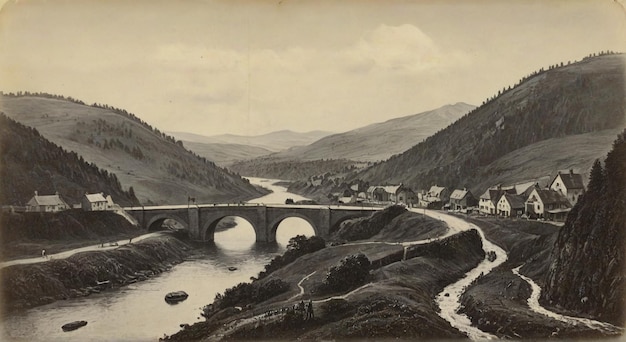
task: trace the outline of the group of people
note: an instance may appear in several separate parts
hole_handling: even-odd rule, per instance
[[[303,300],[298,304],[296,310],[300,312],[305,316],[305,320],[313,319],[314,317],[313,304],[311,298],[308,303],[305,304]]]

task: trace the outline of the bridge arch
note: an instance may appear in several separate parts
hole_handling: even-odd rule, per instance
[[[165,214],[160,214],[152,217],[150,219],[146,225],[147,230],[150,231],[158,230],[166,219],[170,219],[175,221],[182,225],[185,229],[189,230],[189,225],[187,220],[181,218],[175,215]]]
[[[247,221],[251,225],[254,230],[255,234],[255,238],[258,240],[259,233],[255,219],[244,214],[239,213],[237,214],[224,214],[208,218],[203,224],[200,230],[200,237],[201,241],[214,241],[215,230],[219,222],[223,219],[230,216],[231,217],[241,218]]]
[[[276,236],[277,230],[281,222],[288,218],[299,218],[307,222],[312,228],[316,236],[321,236],[321,233],[315,222],[314,223],[309,216],[305,215],[295,212],[291,213],[287,213],[279,216],[271,222],[269,223],[268,227],[270,235],[271,241],[276,241]]]

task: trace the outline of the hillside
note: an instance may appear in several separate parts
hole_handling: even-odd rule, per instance
[[[341,160],[323,159],[307,161],[295,160],[281,160],[271,157],[262,157],[254,159],[236,162],[228,167],[239,174],[246,176],[287,180],[306,180],[310,177],[325,174],[342,174],[351,173],[360,168],[366,167],[367,163],[360,163],[348,160],[340,159]]]
[[[91,193],[102,192],[111,196],[116,203],[126,206],[138,204],[138,200],[132,192],[124,191],[117,176],[113,173],[100,169],[95,165],[85,161],[74,152],[68,152],[41,136],[37,130],[24,126],[0,113],[0,204],[24,206],[37,190],[41,194],[54,194],[57,190],[68,203],[79,203],[82,196],[87,192]]]
[[[94,164],[110,173],[115,173],[119,181],[126,186],[132,186],[138,199],[144,204],[185,203],[189,197],[194,197],[198,202],[227,201],[241,200],[259,196],[262,192],[237,175],[219,167],[185,149],[180,141],[168,136],[124,110],[96,104],[89,106],[79,101],[46,94],[41,95],[19,94],[21,96],[3,95],[0,104],[0,110],[10,117],[28,126],[34,127],[47,139],[67,150],[75,152],[86,161]]]
[[[313,131],[301,133],[288,130],[283,130],[261,135],[253,136],[246,136],[230,134],[217,135],[213,136],[205,136],[191,133],[179,132],[169,132],[167,133],[185,142],[190,142],[208,144],[225,144],[244,145],[258,147],[274,152],[281,151],[292,147],[307,145],[333,133],[325,131]]]
[[[252,159],[268,155],[274,152],[261,147],[237,144],[213,143],[207,143],[183,141],[184,146],[198,155],[207,159],[222,167],[226,167],[238,161]]]
[[[386,159],[394,155],[405,151],[458,119],[476,107],[465,103],[457,103],[418,114],[392,119],[381,123],[377,123],[346,132],[328,136],[306,146],[292,148],[282,152],[277,153],[271,156],[280,159],[316,160],[321,159],[345,159],[359,161],[373,162]]]
[[[559,170],[573,168],[586,174],[594,160],[610,149],[609,137],[625,126],[625,99],[624,74],[625,60],[623,54],[605,54],[598,56],[588,57],[579,62],[566,65],[556,65],[527,76],[515,86],[506,88],[461,119],[400,155],[395,156],[386,161],[375,165],[351,177],[375,183],[403,183],[417,189],[424,189],[433,184],[441,184],[451,187],[467,187],[478,195],[489,186],[504,181],[540,179]]]
[[[622,325],[626,316],[626,273],[625,268],[626,234],[626,138],[626,130],[617,138],[603,165],[598,161],[594,164],[587,192],[582,197],[569,215],[565,224],[560,230],[550,258],[551,262],[545,282],[545,290],[542,294],[542,299],[546,305],[568,309],[584,315]]]

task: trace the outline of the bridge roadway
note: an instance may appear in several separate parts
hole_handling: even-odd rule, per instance
[[[220,220],[228,216],[240,217],[248,221],[254,229],[257,242],[276,242],[276,229],[284,219],[291,217],[297,217],[305,220],[311,225],[316,235],[325,238],[329,237],[330,233],[338,228],[341,223],[350,219],[367,216],[383,208],[371,207],[313,205],[281,204],[261,204],[249,203],[247,204],[202,204],[155,206],[127,207],[123,209],[138,221],[141,227],[149,231],[158,229],[166,219],[172,219],[184,226],[188,230],[190,238],[199,241],[213,241],[216,227]]]

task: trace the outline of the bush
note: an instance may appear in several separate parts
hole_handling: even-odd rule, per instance
[[[291,263],[301,256],[307,254],[312,253],[321,249],[325,248],[325,240],[322,238],[317,236],[313,236],[309,238],[303,235],[297,235],[289,240],[286,251],[282,256],[278,256],[272,259],[269,264],[265,266],[264,270],[259,273],[259,279],[263,279],[273,272]]]
[[[348,256],[341,260],[340,264],[331,267],[327,273],[325,280],[317,291],[324,292],[341,292],[349,290],[363,284],[368,278],[371,264],[369,259],[363,254],[359,253],[360,254]]]

